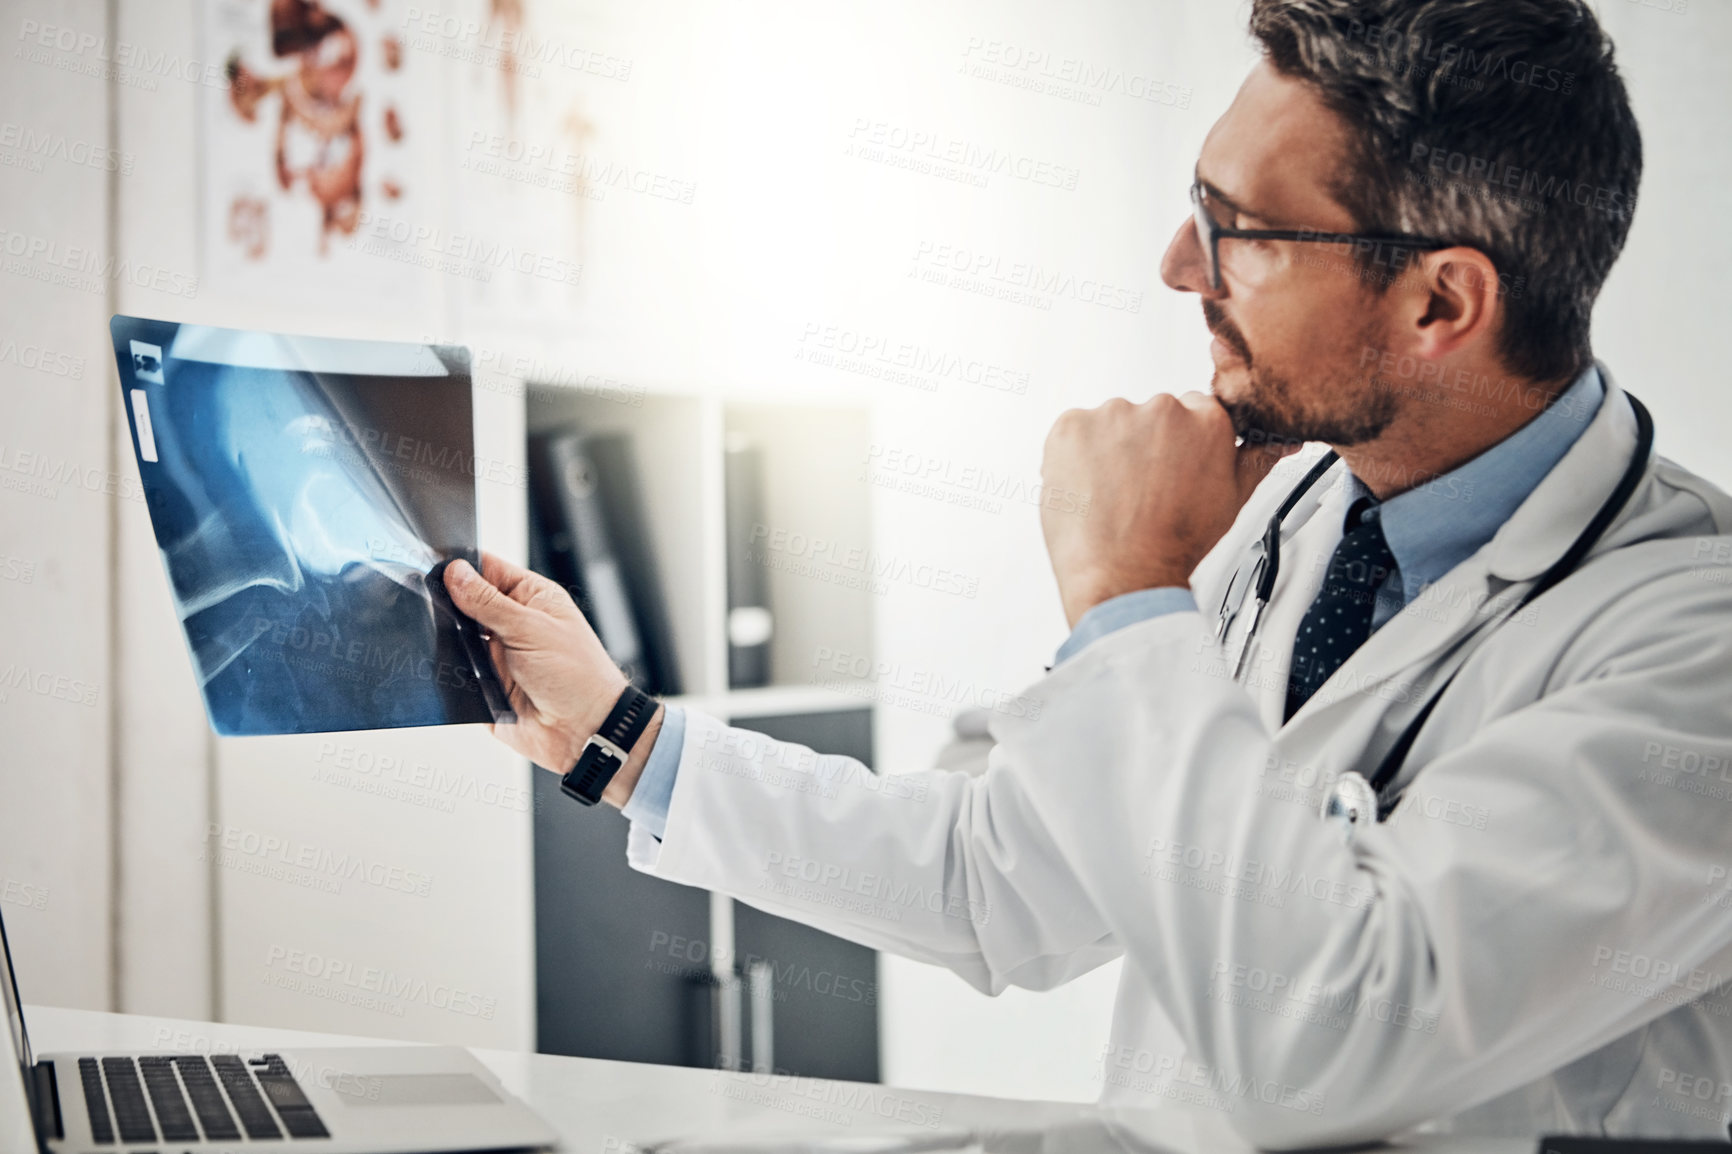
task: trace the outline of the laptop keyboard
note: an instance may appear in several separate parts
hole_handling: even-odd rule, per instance
[[[272,1053],[248,1062],[238,1055],[221,1054],[208,1057],[201,1055],[81,1058],[77,1065],[95,1144],[138,1143],[171,1143],[208,1141],[235,1141],[244,1136],[257,1141],[329,1137],[329,1133],[281,1056]]]

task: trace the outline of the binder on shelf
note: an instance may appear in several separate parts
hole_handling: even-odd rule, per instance
[[[764,521],[763,450],[748,439],[735,434],[726,441],[724,481],[727,582],[727,629],[730,689],[766,686],[772,681],[771,646],[775,622],[770,603],[768,573],[762,559],[753,555],[752,534]]]
[[[629,438],[621,434],[599,434],[568,427],[533,436],[529,443],[532,531],[538,538],[531,552],[546,567],[540,570],[569,590],[609,654],[637,687],[656,695],[673,695],[681,691],[670,626],[648,535]]]

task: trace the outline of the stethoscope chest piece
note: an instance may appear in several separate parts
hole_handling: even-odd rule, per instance
[[[1358,825],[1376,823],[1379,799],[1367,779],[1358,773],[1350,771],[1341,775],[1334,783],[1323,800],[1320,816],[1327,822],[1336,825],[1345,844],[1351,844]]]

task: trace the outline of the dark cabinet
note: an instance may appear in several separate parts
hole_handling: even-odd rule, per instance
[[[624,858],[628,823],[610,808],[585,809],[562,795],[555,774],[535,774],[534,849],[539,1049],[546,1053],[696,1066],[727,1064],[734,1049],[742,1066],[807,1076],[865,1081],[879,1080],[878,972],[876,951],[735,902],[732,950],[722,943],[727,980],[713,974],[709,894],[663,881],[632,870]],[[872,764],[870,708],[733,718],[732,724]]]

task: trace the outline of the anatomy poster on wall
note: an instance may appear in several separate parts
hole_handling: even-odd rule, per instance
[[[446,164],[457,230],[483,248],[486,274],[466,277],[454,287],[466,319],[492,330],[558,325],[565,330],[581,312],[584,289],[583,225],[597,195],[588,172],[589,125],[581,111],[597,89],[623,89],[621,81],[605,76],[630,76],[629,63],[601,50],[589,6],[566,3],[527,3],[523,0],[489,0],[467,42],[473,47],[453,66],[452,151]],[[426,19],[413,23],[406,42],[414,48],[435,34],[435,22]]]
[[[341,307],[348,301],[423,303],[438,271],[438,249],[415,150],[431,142],[436,117],[417,113],[413,96],[425,88],[438,61],[405,50],[405,7],[397,0],[202,0],[204,52],[221,63],[224,83],[207,86],[203,98],[203,243],[210,288],[251,300]]]

